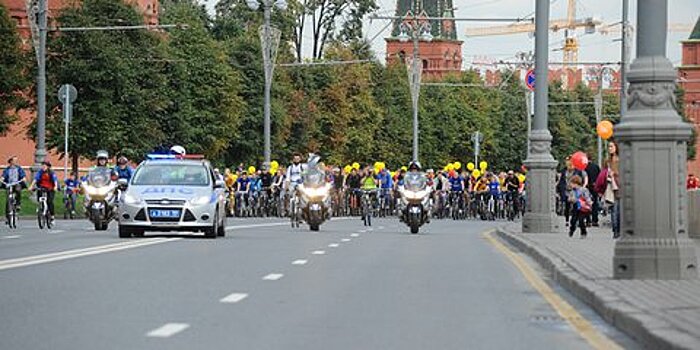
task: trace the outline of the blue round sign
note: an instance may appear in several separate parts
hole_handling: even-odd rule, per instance
[[[534,90],[535,86],[535,72],[533,69],[529,69],[527,73],[525,79],[526,84],[527,86],[530,90]]]

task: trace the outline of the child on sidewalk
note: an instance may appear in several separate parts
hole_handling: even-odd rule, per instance
[[[591,195],[587,188],[583,187],[583,181],[581,177],[575,174],[570,180],[570,185],[572,189],[569,195],[569,200],[571,211],[571,219],[569,227],[569,237],[572,237],[576,230],[577,224],[581,230],[581,239],[585,238],[587,234],[586,228],[585,219],[591,212],[592,204]]]

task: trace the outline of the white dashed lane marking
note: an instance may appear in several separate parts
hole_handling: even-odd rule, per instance
[[[221,303],[237,303],[248,297],[248,294],[244,293],[233,293],[225,297],[220,300]]]
[[[269,274],[264,277],[263,276],[263,280],[274,281],[281,279],[284,275],[283,274],[273,273],[271,274]]]
[[[9,236],[4,236],[0,237],[0,239],[16,239],[21,237],[21,235],[11,235]]]
[[[353,237],[357,237],[361,236],[357,233],[354,233],[349,236]]]
[[[147,333],[146,336],[151,337],[163,338],[167,338],[172,336],[189,328],[189,324],[183,323],[168,323],[164,325]]]
[[[300,260],[296,260],[291,263],[294,265],[304,265],[308,263],[308,261],[303,259],[298,259]]]
[[[317,251],[313,251],[312,254],[315,255],[324,255],[326,252],[323,250],[315,250]]]
[[[340,240],[343,242],[349,242],[352,240],[348,238],[345,238]]]
[[[328,245],[328,247],[335,248],[339,247],[339,244],[337,243],[332,243]]]

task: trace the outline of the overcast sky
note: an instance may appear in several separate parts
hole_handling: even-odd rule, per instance
[[[488,23],[473,23],[457,22],[459,38],[464,41],[463,50],[465,66],[469,65],[475,60],[506,60],[513,59],[517,51],[534,51],[534,40],[527,34],[517,34],[505,36],[477,37],[466,37],[463,30],[468,26],[492,25]],[[522,17],[534,12],[535,0],[453,0],[456,10],[455,17]],[[580,44],[579,61],[619,61],[620,53],[620,44],[612,41],[616,35],[586,34],[581,30],[578,34]],[[577,18],[593,17],[607,23],[620,22],[622,0],[577,0]],[[700,15],[700,0],[669,0],[669,23],[687,24],[692,27]],[[381,31],[387,21],[366,21],[365,29],[367,38],[372,38],[379,34],[372,44],[373,48],[379,57],[385,57],[385,44],[383,39],[389,34],[389,30]],[[681,48],[680,41],[688,38],[690,32],[668,33],[667,55],[675,66],[681,63]],[[552,0],[550,19],[566,18],[567,0]],[[380,7],[378,15],[394,15],[396,0],[377,0]],[[550,46],[554,49],[561,46],[563,39],[563,32],[550,34]],[[630,22],[636,26],[636,3],[643,0],[630,0]],[[550,51],[550,61],[562,61],[561,51]],[[199,0],[206,1],[211,7],[219,0]],[[632,46],[632,55],[634,58],[636,47]]]

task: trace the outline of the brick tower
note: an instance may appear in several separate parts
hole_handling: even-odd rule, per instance
[[[682,42],[682,63],[679,68],[680,84],[685,91],[685,112],[691,122],[695,125],[696,131],[700,132],[700,17],[688,39]],[[697,149],[696,160],[689,163],[688,170],[696,176],[700,176],[700,141],[696,145]]]
[[[429,23],[433,40],[429,42],[420,40],[418,46],[419,57],[423,65],[423,78],[429,78],[438,79],[449,73],[460,72],[462,64],[462,41],[457,40],[457,35],[455,21],[450,19],[436,20],[425,19],[430,17],[454,18],[453,0],[397,0],[396,16],[405,18],[404,21],[396,21],[393,27],[391,37],[385,39],[387,44],[387,53],[386,60],[388,64],[402,62],[413,54],[413,41],[401,42],[398,38],[402,31],[402,24],[410,25],[415,15],[420,23]]]

